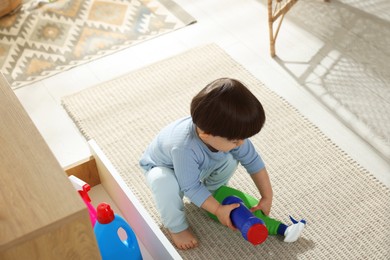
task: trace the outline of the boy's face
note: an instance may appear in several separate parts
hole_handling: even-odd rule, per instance
[[[215,149],[215,150],[224,152],[228,152],[233,149],[243,144],[244,140],[240,139],[236,140],[230,140],[226,138],[218,136],[208,135],[207,138],[202,139],[202,141],[206,143],[206,145],[210,146],[210,147]]]

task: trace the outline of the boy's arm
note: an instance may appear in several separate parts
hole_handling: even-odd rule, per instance
[[[221,205],[211,194],[204,202],[201,206],[204,209],[217,217],[220,223],[228,227],[233,230],[235,230],[236,229],[232,223],[230,217],[230,212],[234,209],[240,206],[241,205],[237,203],[226,205]]]
[[[265,167],[258,172],[254,174],[251,174],[252,179],[260,193],[261,197],[261,198],[257,206],[251,208],[251,211],[262,210],[265,215],[269,215],[271,210],[272,205],[273,193],[271,184],[269,176],[267,171]]]

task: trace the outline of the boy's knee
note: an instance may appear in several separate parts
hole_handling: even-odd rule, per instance
[[[175,192],[179,190],[179,186],[176,178],[172,170],[171,169],[159,168],[154,168],[146,174],[146,178],[149,185],[151,189],[155,192],[161,189],[167,191],[167,192],[171,191],[175,191]]]

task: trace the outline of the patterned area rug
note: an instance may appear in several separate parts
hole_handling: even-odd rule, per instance
[[[157,224],[161,224],[152,198],[139,165],[139,159],[146,146],[163,126],[178,118],[189,114],[189,105],[192,98],[204,85],[217,78],[229,76],[244,81],[263,104],[267,115],[267,120],[263,130],[251,140],[264,159],[273,184],[274,198],[271,216],[289,224],[288,213],[299,219],[304,217],[308,223],[301,238],[296,242],[290,244],[275,236],[270,236],[265,243],[255,247],[243,239],[239,232],[234,232],[210,219],[203,211],[190,203],[186,204],[187,217],[200,241],[200,246],[193,250],[179,252],[184,259],[306,259],[314,260],[332,259],[390,259],[390,223],[388,219],[390,208],[390,190],[376,180],[373,175],[361,167],[291,105],[271,91],[257,79],[216,45],[209,45],[200,47],[75,94],[63,99],[63,105],[86,138],[95,140],[119,173],[124,181],[148,211]],[[246,172],[241,166],[228,184],[256,197],[258,193],[255,186]]]
[[[14,89],[31,83],[103,56],[125,48],[137,43],[180,28],[195,22],[193,18],[171,0],[60,0],[56,1],[44,0],[32,0],[24,3],[21,10],[15,14],[0,19],[0,65],[1,71]]]

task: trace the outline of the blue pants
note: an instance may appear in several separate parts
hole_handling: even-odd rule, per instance
[[[161,217],[163,225],[173,233],[177,233],[183,231],[189,227],[188,223],[185,216],[183,199],[184,195],[181,191],[173,169],[162,167],[155,167],[145,173],[146,180],[153,194],[157,209]],[[199,180],[206,186],[208,190],[212,193],[223,185],[226,185],[238,166],[238,161],[236,160],[229,154],[226,159],[222,161],[213,169],[208,169],[201,172]]]

